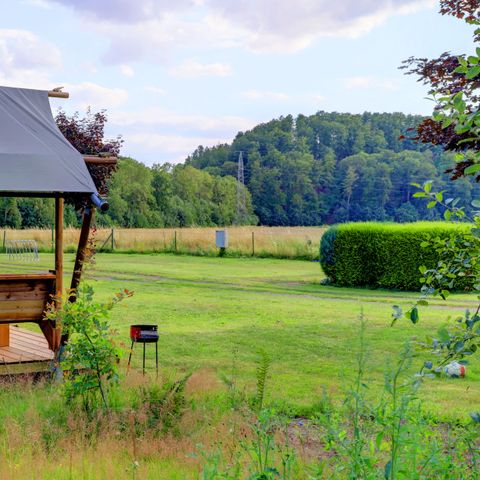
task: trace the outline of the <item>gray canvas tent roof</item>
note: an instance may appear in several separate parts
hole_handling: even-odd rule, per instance
[[[47,91],[4,87],[0,87],[0,195],[5,194],[18,193],[52,195],[56,193],[77,193],[88,194],[97,193],[95,185],[88,171],[83,157],[64,137],[55,123],[51,110]]]

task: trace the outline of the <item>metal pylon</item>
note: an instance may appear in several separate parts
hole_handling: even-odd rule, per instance
[[[243,152],[240,150],[238,159],[237,182],[237,209],[235,223],[238,225],[242,225],[246,223],[247,218],[246,195],[245,183],[244,172],[244,167]]]

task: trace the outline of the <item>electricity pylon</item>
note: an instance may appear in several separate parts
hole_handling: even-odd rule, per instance
[[[240,150],[238,159],[237,180],[237,209],[235,221],[235,224],[240,225],[244,225],[247,220],[246,191],[245,186],[244,169],[243,152]]]

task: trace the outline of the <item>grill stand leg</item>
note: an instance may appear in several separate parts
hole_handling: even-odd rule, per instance
[[[143,375],[145,375],[145,357],[146,345],[147,344],[143,343]]]
[[[155,342],[155,347],[156,363],[156,377],[158,380],[158,342]]]

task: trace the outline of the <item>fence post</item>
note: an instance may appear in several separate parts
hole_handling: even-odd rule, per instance
[[[5,254],[6,252],[6,229],[4,229],[3,236],[3,250]]]
[[[55,244],[54,237],[54,226],[52,223],[51,230],[51,250],[53,253]]]
[[[252,256],[255,256],[255,235],[254,231],[252,231],[251,235],[252,239],[251,237],[252,245]]]
[[[174,248],[176,254],[177,252],[177,232],[175,229],[174,234]]]
[[[114,229],[112,226],[111,233],[111,250],[113,253],[114,249]]]

